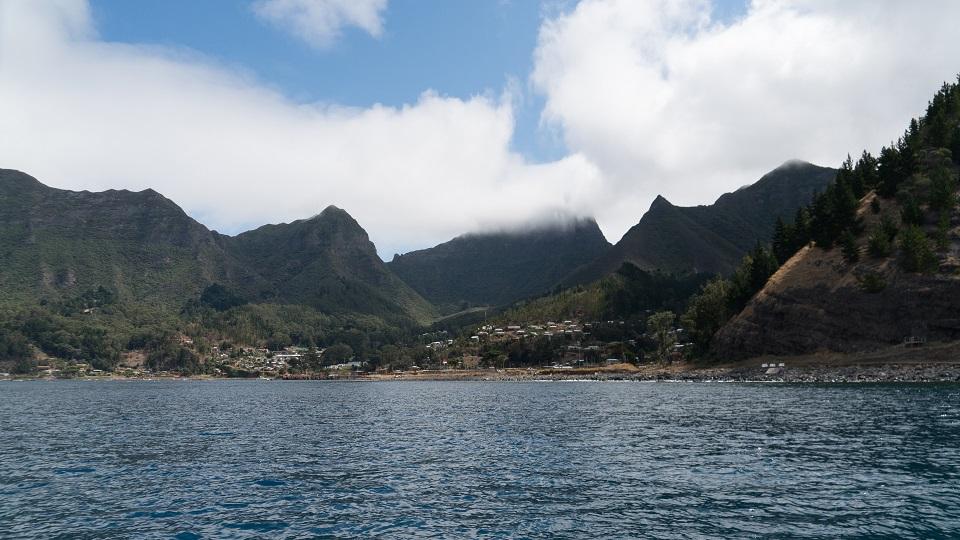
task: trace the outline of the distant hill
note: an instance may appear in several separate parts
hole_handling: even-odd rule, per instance
[[[526,324],[567,319],[596,320],[617,320],[641,318],[651,311],[664,310],[682,311],[688,298],[699,290],[712,276],[704,274],[689,274],[675,276],[653,271],[642,270],[629,263],[625,263],[616,272],[588,285],[572,287],[543,296],[518,302],[491,317],[492,323],[504,325],[521,323]]]
[[[225,246],[245,266],[255,271],[269,287],[259,292],[262,299],[284,303],[305,304],[327,312],[353,312],[410,317],[421,323],[429,322],[435,315],[434,308],[387,269],[362,227],[344,210],[331,206],[316,216],[288,224],[267,225],[225,240]]]
[[[32,177],[17,171],[0,169],[0,248],[4,262],[0,267],[0,300],[7,305],[52,300],[102,286],[114,291],[122,298],[177,308],[207,283],[216,281],[257,283],[259,278],[249,272],[226,251],[220,239],[187,215],[175,204],[152,190],[140,191],[74,192],[47,187]]]
[[[422,296],[449,313],[477,305],[504,305],[523,298],[544,293],[552,289],[567,275],[579,267],[592,261],[610,247],[596,223],[593,219],[577,219],[561,225],[543,226],[523,231],[479,233],[464,235],[434,247],[396,256],[387,266]]]
[[[609,250],[592,263],[574,273],[563,281],[567,285],[590,282],[615,272],[623,263],[628,262],[640,268],[675,273],[729,273],[736,267],[742,257],[752,249],[757,241],[769,243],[777,216],[790,219],[798,208],[809,203],[815,192],[822,191],[834,178],[837,170],[799,161],[790,161],[763,176],[754,184],[723,195],[712,205],[689,207],[676,207],[661,196],[657,197],[646,214]]]
[[[432,307],[387,270],[362,228],[346,212],[332,207],[312,219],[281,225],[271,225],[230,238],[211,231],[188,216],[174,202],[151,190],[139,191],[74,192],[52,188],[19,171],[0,169],[0,250],[5,264],[0,265],[0,304],[6,307],[61,300],[101,287],[114,291],[120,300],[154,306],[176,313],[187,301],[197,299],[204,288],[213,283],[220,283],[253,302],[274,302],[306,305],[329,312],[350,312],[427,322],[433,315]]]

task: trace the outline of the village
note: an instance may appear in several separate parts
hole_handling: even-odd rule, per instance
[[[655,339],[643,332],[643,326],[631,321],[618,320],[583,322],[575,319],[532,323],[483,324],[457,336],[443,330],[420,334],[413,343],[403,347],[394,347],[398,352],[392,355],[377,351],[362,358],[338,349],[343,346],[319,347],[288,346],[276,351],[261,347],[234,346],[224,343],[210,347],[201,356],[202,371],[191,375],[207,377],[285,379],[354,379],[372,375],[395,375],[444,371],[517,368],[534,368],[552,370],[569,370],[591,366],[633,365],[680,361],[687,346],[681,328],[669,329],[669,352],[663,359],[650,350],[656,348]],[[142,354],[128,356],[112,371],[101,370],[85,362],[47,358],[37,365],[36,377],[57,379],[109,377],[120,378],[155,378],[184,376],[182,372],[150,369]],[[179,340],[180,347],[192,349],[196,346],[191,338],[182,335]],[[8,378],[9,374],[0,373],[0,378]]]
[[[530,323],[510,322],[501,325],[483,324],[469,333],[454,339],[447,338],[446,333],[424,334],[421,338],[434,338],[424,345],[426,351],[417,367],[421,369],[475,369],[479,367],[533,367],[559,369],[569,369],[573,367],[679,361],[683,359],[686,348],[690,346],[682,328],[670,328],[665,334],[668,341],[661,356],[657,352],[657,338],[646,333],[645,325],[639,321],[614,320],[584,322],[572,319],[559,321],[546,321]]]

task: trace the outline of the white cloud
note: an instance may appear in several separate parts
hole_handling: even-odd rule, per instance
[[[11,0],[0,4],[0,167],[22,169],[48,184],[69,189],[153,188],[170,197],[209,226],[225,231],[309,217],[331,203],[347,210],[365,227],[383,255],[432,245],[478,227],[503,226],[546,215],[589,208],[600,186],[597,169],[576,153],[555,163],[532,165],[509,149],[514,123],[510,96],[457,99],[426,91],[416,102],[402,107],[347,108],[321,104],[297,104],[253,80],[183,52],[97,41],[85,2],[65,0],[57,4]]]
[[[848,152],[856,154],[865,147],[874,151],[901,133],[911,117],[920,114],[943,80],[952,80],[960,69],[956,25],[960,17],[960,3],[953,1],[908,2],[755,0],[741,19],[725,25],[710,18],[710,3],[703,0],[585,0],[567,13],[548,20],[541,29],[531,82],[547,99],[542,121],[561,130],[568,148],[600,166],[604,179],[606,230],[620,232],[633,223],[658,192],[677,204],[709,203],[718,195],[755,179],[784,160],[795,157],[835,167]]]
[[[353,26],[361,29],[376,37],[381,35],[383,26],[382,13],[386,8],[388,0],[257,0],[253,5],[254,12],[260,17],[273,24],[292,33],[314,47],[322,48],[330,46],[340,34],[343,28]]]
[[[156,188],[209,226],[229,233],[265,223],[303,219],[334,203],[355,216],[384,254],[426,247],[480,227],[505,227],[561,215],[595,215],[612,242],[637,221],[658,192],[679,204],[707,203],[793,157],[830,165],[865,147],[875,149],[900,134],[911,116],[919,114],[941,81],[960,71],[953,26],[960,17],[960,3],[755,2],[741,19],[727,25],[713,21],[703,1],[586,0],[568,12],[551,15],[541,29],[531,82],[545,96],[544,125],[561,133],[571,153],[559,161],[535,165],[509,149],[514,130],[513,85],[501,97],[482,95],[462,100],[427,91],[407,106],[354,108],[295,102],[249,76],[185,51],[99,41],[85,0],[0,0],[0,167],[21,169],[52,185],[71,189]]]

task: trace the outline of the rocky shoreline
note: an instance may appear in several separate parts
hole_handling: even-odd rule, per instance
[[[594,381],[675,382],[688,382],[847,383],[960,383],[960,362],[912,362],[866,365],[802,365],[775,369],[776,373],[768,373],[769,369],[759,364],[705,367],[683,364],[667,366],[641,366],[623,365],[612,368],[580,368],[575,370],[531,369],[413,371],[398,373],[358,373],[348,377],[330,378],[325,380],[381,382],[390,381],[480,381],[507,382]],[[244,380],[210,376],[126,377],[112,375],[99,377],[83,377],[75,380],[153,380]],[[55,380],[49,378],[17,377],[0,380]],[[323,380],[304,377],[285,377],[277,380]]]
[[[358,378],[362,380],[383,381],[393,380],[422,381],[601,381],[691,382],[770,382],[793,383],[918,383],[922,382],[945,383],[960,382],[960,363],[911,363],[904,364],[786,367],[768,375],[767,368],[750,366],[714,367],[675,366],[663,367],[644,367],[627,370],[582,369],[571,372],[555,370],[522,370],[518,369],[461,371],[411,372],[388,374],[373,374]]]

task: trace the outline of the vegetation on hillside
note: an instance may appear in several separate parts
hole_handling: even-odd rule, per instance
[[[909,127],[897,141],[882,148],[878,159],[865,150],[855,164],[849,156],[841,166],[834,181],[805,208],[798,210],[792,223],[777,221],[772,243],[776,258],[782,263],[811,240],[821,249],[831,249],[836,244],[847,245],[847,261],[852,262],[855,255],[848,247],[866,231],[871,255],[878,257],[887,256],[894,245],[893,240],[900,234],[901,262],[905,270],[913,272],[933,269],[928,226],[937,225],[941,238],[957,203],[957,165],[960,161],[960,77],[957,84],[944,84],[930,102],[923,117],[911,120]],[[883,216],[883,224],[875,230],[864,231],[856,212],[862,198],[872,190],[882,197],[895,200],[900,208],[899,216]]]
[[[960,237],[957,194],[960,160],[960,76],[954,84],[944,84],[929,103],[923,117],[911,120],[903,135],[880,151],[878,158],[864,151],[855,163],[849,156],[838,171],[835,181],[808,206],[798,211],[793,223],[778,222],[772,248],[781,262],[789,260],[797,250],[809,245],[777,282],[771,285],[770,293],[758,298],[714,337],[713,347],[728,357],[773,353],[778,354],[804,353],[822,349],[850,351],[894,343],[900,340],[957,339],[955,326],[958,258],[957,247]],[[829,251],[838,249],[840,257]]]
[[[624,263],[616,273],[588,285],[563,289],[549,295],[519,303],[493,319],[493,323],[550,321],[575,318],[585,320],[644,319],[649,312],[659,310],[682,311],[687,299],[704,283],[712,277],[708,274],[674,275],[643,270],[629,263]]]
[[[476,306],[503,306],[522,299],[547,293],[575,269],[594,260],[610,247],[595,221],[591,219],[576,219],[569,222],[516,231],[467,234],[431,248],[395,256],[387,267],[444,313],[460,312]]]
[[[424,366],[527,366],[575,359],[579,361],[667,359],[682,351],[696,357],[709,356],[716,332],[747,305],[773,274],[800,249],[839,250],[847,267],[894,259],[902,273],[938,273],[956,239],[958,174],[960,167],[960,77],[956,84],[945,84],[930,103],[924,116],[911,122],[905,133],[876,157],[867,152],[843,162],[830,183],[808,203],[788,212],[793,220],[775,219],[770,246],[757,241],[734,269],[722,275],[649,271],[627,262],[602,279],[520,302],[494,314],[476,310],[425,328],[436,310],[384,266],[361,228],[349,215],[335,207],[310,220],[262,228],[233,239],[211,233],[156,193],[77,194],[53,190],[20,173],[0,170],[0,249],[9,256],[0,273],[0,362],[3,371],[30,373],[45,362],[84,364],[106,372],[130,364],[153,370],[249,376],[258,372],[229,364],[223,359],[241,359],[252,350],[267,359],[287,351],[289,373],[308,373],[330,365],[363,364],[367,369]],[[488,341],[477,339],[480,327],[562,324],[561,330]],[[888,285],[883,276],[869,268],[856,276],[862,294],[880,294]],[[716,206],[739,209],[746,189],[721,197]],[[687,215],[662,200],[662,211],[675,217]],[[705,222],[687,232],[710,228]]]
[[[823,190],[834,178],[836,170],[801,162],[788,162],[767,174],[753,184],[722,196],[712,205],[689,207],[677,207],[659,196],[636,225],[630,229],[611,250],[567,279],[565,283],[569,285],[582,284],[594,281],[617,270],[624,261],[644,269],[673,273],[699,273],[730,274],[737,268],[743,256],[751,252],[757,242],[768,243],[776,218],[792,216],[796,209],[809,203],[816,192]]]

